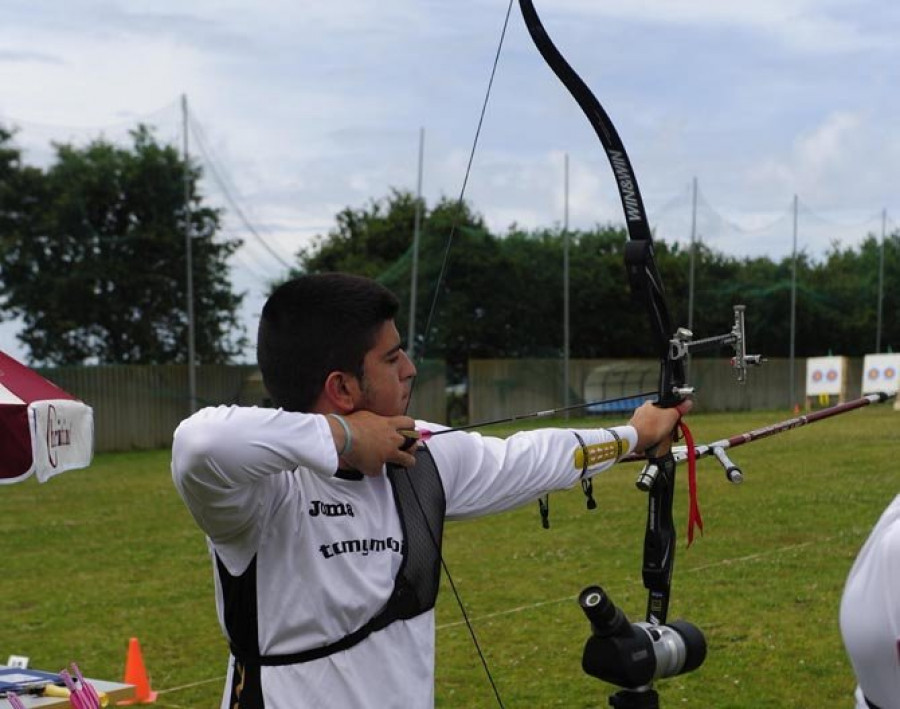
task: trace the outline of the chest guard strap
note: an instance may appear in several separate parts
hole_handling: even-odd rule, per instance
[[[390,481],[406,544],[404,553],[391,596],[382,610],[361,627],[336,641],[320,647],[290,654],[250,656],[232,644],[231,651],[237,661],[246,666],[279,666],[309,662],[351,648],[372,634],[398,620],[407,620],[434,608],[439,586],[442,536],[446,504],[444,489],[432,456],[425,446],[416,450],[416,465],[410,469],[389,465],[387,474]]]

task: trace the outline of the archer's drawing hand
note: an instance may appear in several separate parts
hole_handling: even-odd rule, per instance
[[[344,417],[351,431],[352,443],[349,450],[340,458],[346,465],[369,476],[376,476],[381,474],[386,463],[392,463],[409,468],[415,464],[415,455],[401,448],[407,444],[407,440],[399,431],[404,429],[413,430],[415,425],[414,419],[404,416],[384,417],[365,410],[358,410]],[[342,447],[343,438],[335,438],[339,451]],[[337,444],[340,439],[341,445]]]
[[[692,400],[685,400],[676,407],[666,408],[657,407],[651,402],[646,402],[635,410],[629,424],[636,429],[638,436],[636,452],[646,452],[650,455],[657,456],[663,456],[668,452],[671,446],[673,432],[680,418],[692,408]]]

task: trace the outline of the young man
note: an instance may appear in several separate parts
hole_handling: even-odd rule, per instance
[[[519,433],[505,440],[455,431],[416,445],[403,431],[441,427],[405,416],[416,368],[403,350],[394,319],[399,303],[389,291],[369,280],[342,274],[325,274],[293,280],[276,289],[263,308],[258,337],[258,359],[264,382],[278,409],[222,407],[204,409],[182,423],[175,432],[172,463],[175,485],[206,537],[213,562],[218,616],[232,652],[222,709],[332,707],[421,709],[433,706],[435,632],[433,608],[439,580],[440,539],[444,519],[459,519],[504,511],[609,468],[626,453],[668,440],[681,412],[643,405],[626,426],[593,430],[549,429]]]
[[[849,573],[843,593],[840,609],[840,626],[845,646],[858,681],[855,696],[857,709],[900,709],[900,495],[898,495],[882,514],[859,553]]]

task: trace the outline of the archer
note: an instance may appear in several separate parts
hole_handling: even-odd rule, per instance
[[[263,308],[258,337],[258,358],[263,380],[278,409],[227,407],[205,408],[180,424],[174,435],[172,466],[175,485],[206,538],[214,568],[218,617],[232,653],[221,706],[240,709],[318,707],[427,708],[434,704],[435,600],[439,584],[442,523],[505,511],[603,472],[631,452],[669,445],[669,435],[689,404],[676,408],[639,407],[628,424],[607,429],[545,429],[518,433],[505,440],[462,431],[434,437],[427,443],[403,434],[415,427],[442,428],[404,415],[416,369],[402,348],[394,320],[399,302],[389,291],[371,280],[342,274],[304,276],[278,287]]]

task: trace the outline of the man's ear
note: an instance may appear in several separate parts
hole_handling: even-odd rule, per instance
[[[349,373],[338,371],[333,371],[326,378],[322,391],[322,398],[334,408],[346,413],[351,412],[357,408],[357,403],[361,395],[361,388],[357,377]]]

